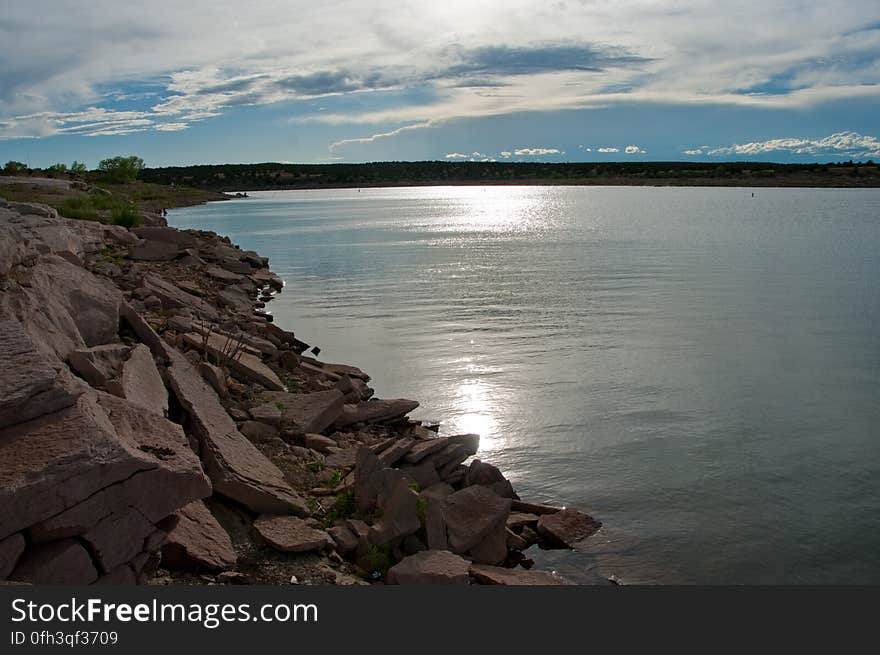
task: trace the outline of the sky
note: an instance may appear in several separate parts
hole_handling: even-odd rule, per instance
[[[443,0],[395,1],[155,0],[131,4],[114,0],[4,0],[0,17],[0,163],[14,158],[37,168],[76,159],[93,167],[104,157],[137,154],[150,166],[263,162],[323,163],[397,160],[608,161],[640,160],[821,162],[880,159],[880,7],[878,0],[746,0],[734,3],[690,0]]]

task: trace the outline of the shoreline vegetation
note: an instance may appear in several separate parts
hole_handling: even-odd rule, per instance
[[[0,365],[7,373],[0,384],[0,579],[29,584],[566,584],[557,574],[534,570],[528,548],[573,548],[599,531],[602,523],[577,510],[522,500],[499,469],[479,459],[479,434],[443,434],[406,416],[419,405],[414,399],[375,399],[369,375],[355,366],[320,361],[316,349],[275,324],[267,307],[279,292],[291,292],[258,253],[243,250],[216,232],[172,229],[156,210],[226,198],[217,193],[132,180],[109,183],[105,175],[0,178]],[[115,203],[136,208],[136,221],[116,221]],[[585,572],[581,583],[612,584],[596,572]],[[95,213],[71,217],[58,216],[73,207]]]

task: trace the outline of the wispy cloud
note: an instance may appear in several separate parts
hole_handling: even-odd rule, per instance
[[[597,152],[602,153],[616,153],[620,152],[620,149],[615,147],[601,147],[597,149]]]
[[[643,154],[647,152],[636,145],[627,145],[623,151],[627,154]]]

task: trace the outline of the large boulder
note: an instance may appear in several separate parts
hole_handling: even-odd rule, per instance
[[[111,395],[97,392],[97,405],[104,411],[120,441],[132,450],[150,458],[135,474],[108,485],[79,502],[47,519],[36,522],[29,529],[30,539],[36,543],[87,534],[108,517],[117,517],[132,509],[151,523],[158,522],[182,506],[211,493],[211,487],[180,426]]]
[[[121,292],[109,281],[99,277],[59,256],[47,255],[41,258],[38,266],[28,269],[26,285],[14,295],[15,313],[39,351],[53,354],[63,361],[77,348],[90,347],[116,341],[119,324],[119,307],[122,300]]]
[[[469,583],[469,562],[461,557],[445,550],[425,550],[405,558],[389,569],[386,578],[387,584],[404,585],[434,584],[447,585],[465,585]]]
[[[290,486],[279,469],[270,461],[237,429],[235,424],[220,402],[215,390],[207,384],[184,356],[174,349],[169,348],[171,364],[166,373],[169,382],[179,402],[190,417],[193,429],[200,442],[202,459],[215,491],[244,505],[254,512],[276,514],[295,513],[306,517],[309,513],[304,501]]]
[[[162,549],[162,561],[164,566],[174,569],[217,570],[227,569],[235,565],[237,558],[230,537],[202,501],[195,501],[177,511],[174,516],[174,525],[170,530]]]
[[[499,530],[503,532],[510,508],[510,499],[504,499],[482,486],[471,486],[447,496],[444,514],[446,523],[450,549],[454,552],[464,554],[477,547],[495,532]]]
[[[156,456],[142,450],[131,440],[121,438],[105,412],[99,407],[92,394],[84,394],[74,405],[61,411],[10,427],[0,431],[0,538],[60,513],[108,486],[160,466],[160,461]]]
[[[75,388],[67,384],[48,358],[38,352],[21,324],[14,320],[2,320],[0,324],[0,368],[4,372],[0,377],[0,428],[30,420],[47,413],[52,413],[74,404],[79,393]]]
[[[390,489],[383,495],[382,502],[380,506],[381,516],[370,529],[369,540],[372,544],[379,546],[386,545],[418,531],[421,526],[418,511],[418,494],[410,487],[409,481],[400,473],[398,478],[390,485]]]

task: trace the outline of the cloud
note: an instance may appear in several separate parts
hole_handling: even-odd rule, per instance
[[[636,145],[627,145],[623,151],[627,154],[643,154],[647,152]]]
[[[446,160],[447,159],[466,159],[470,157],[470,155],[465,154],[455,152],[457,153],[449,153],[445,155]]]
[[[620,148],[610,147],[601,147],[596,150],[601,153],[616,153],[620,152]]]
[[[298,119],[361,126],[370,136],[335,143],[369,143],[415,125],[433,125],[460,118],[599,107],[627,103],[803,108],[838,100],[880,97],[880,41],[875,0],[715,3],[681,0],[671,3],[637,0],[614,3],[567,2],[563,12],[556,3],[512,0],[476,4],[457,0],[441,3],[417,0],[403,7],[352,0],[265,0],[245,9],[232,0],[155,0],[149,3],[120,3],[116,0],[5,0],[0,18],[0,138],[179,129],[241,107],[280,104]],[[71,115],[97,108],[107,113],[92,125]],[[310,98],[339,95],[328,112],[309,105]],[[143,116],[125,117],[132,107]]]
[[[501,151],[499,155],[503,158],[509,158],[514,154],[510,151]]]
[[[554,148],[519,148],[514,151],[514,154],[518,156],[539,156],[565,154],[558,149]]]
[[[693,149],[688,149],[683,151],[683,154],[692,156],[697,155],[702,155],[704,150],[697,148]]]
[[[801,138],[779,138],[710,149],[707,154],[715,156],[743,155],[752,156],[776,152],[783,152],[821,157],[836,156],[848,158],[873,158],[880,157],[880,142],[874,136],[864,135],[854,132],[840,132],[819,139]],[[692,153],[685,150],[685,154],[701,154],[698,152]]]
[[[432,121],[422,123],[407,125],[387,132],[377,133],[367,137],[359,137],[340,140],[333,143],[329,146],[331,153],[336,149],[340,147],[352,144],[367,144],[375,142],[376,140],[395,136],[407,131],[427,128],[435,126]]]

